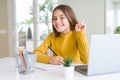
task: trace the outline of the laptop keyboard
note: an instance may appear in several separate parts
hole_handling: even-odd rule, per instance
[[[83,72],[87,73],[88,67],[88,65],[82,65],[78,66],[75,66],[75,71],[79,72]]]

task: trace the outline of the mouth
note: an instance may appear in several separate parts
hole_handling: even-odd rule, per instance
[[[61,28],[65,25],[56,25],[56,28]]]
[[[55,27],[58,32],[62,30],[63,30],[64,25],[56,25]]]

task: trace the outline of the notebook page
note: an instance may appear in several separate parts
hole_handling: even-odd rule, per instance
[[[35,65],[36,69],[38,69],[47,71],[48,70],[52,70],[59,69],[63,67],[63,65],[58,65],[46,64],[38,62],[37,61]]]

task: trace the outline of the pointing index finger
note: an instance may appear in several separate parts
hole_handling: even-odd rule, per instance
[[[84,18],[83,18],[80,23],[83,24],[84,24],[85,20]]]

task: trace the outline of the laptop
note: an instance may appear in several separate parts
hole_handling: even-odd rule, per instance
[[[85,74],[89,76],[96,75],[111,73],[120,72],[120,34],[101,34],[99,35],[93,35],[91,36],[90,45],[90,52],[89,56],[88,65],[75,66],[75,71]]]

